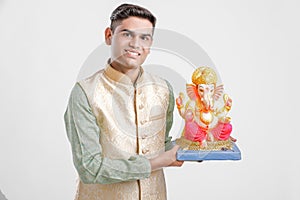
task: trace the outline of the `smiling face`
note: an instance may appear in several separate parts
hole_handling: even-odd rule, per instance
[[[150,52],[150,48],[152,44],[153,27],[151,22],[146,19],[135,17],[129,17],[129,18],[122,20],[119,25],[115,29],[113,33],[109,27],[105,31],[105,39],[107,44],[111,46],[111,65],[115,68],[121,71],[132,69],[138,69],[144,62],[147,56]]]

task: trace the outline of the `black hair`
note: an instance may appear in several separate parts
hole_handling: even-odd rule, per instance
[[[119,6],[112,12],[110,19],[111,20],[111,24],[110,27],[113,32],[118,24],[123,20],[133,16],[149,20],[152,23],[153,27],[154,28],[155,28],[156,20],[155,16],[148,10],[140,6],[131,4],[123,4]]]

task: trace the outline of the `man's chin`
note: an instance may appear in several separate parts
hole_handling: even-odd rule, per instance
[[[134,69],[140,67],[141,65],[141,63],[139,62],[134,61],[130,61],[125,63],[124,62],[125,67]]]

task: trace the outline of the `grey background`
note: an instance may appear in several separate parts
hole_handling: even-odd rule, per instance
[[[298,115],[300,111],[298,89],[300,83],[298,74],[300,45],[299,12],[300,5],[298,1],[239,0],[188,1],[168,0],[162,1],[130,1],[143,5],[151,10],[158,17],[158,28],[173,30],[190,38],[201,46],[206,51],[218,70],[227,91],[233,99],[233,106],[230,113],[234,128],[233,136],[237,138],[243,157],[242,161],[211,161],[200,163],[186,162],[182,168],[166,168],[166,176],[169,199],[221,199],[225,200],[240,199],[299,199],[300,164],[298,159],[299,129]],[[8,200],[18,199],[31,200],[73,199],[76,187],[76,173],[72,163],[70,147],[66,137],[63,120],[63,115],[71,89],[86,58],[104,41],[103,34],[105,28],[109,23],[109,16],[112,10],[123,1],[76,1],[0,0],[0,85],[1,89],[0,116],[0,189]],[[163,60],[168,56],[176,60],[175,56],[162,54],[159,60]],[[175,125],[172,129],[172,134],[176,135],[179,129]]]

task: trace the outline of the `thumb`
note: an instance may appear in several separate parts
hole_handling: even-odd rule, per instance
[[[179,145],[175,145],[172,149],[172,151],[173,151],[177,152],[180,148],[180,146]]]

